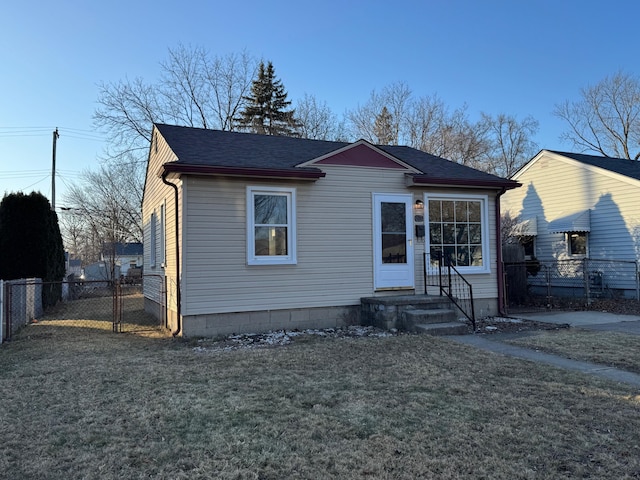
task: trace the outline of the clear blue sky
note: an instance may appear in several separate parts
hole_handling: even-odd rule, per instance
[[[58,128],[56,204],[61,205],[66,183],[74,182],[83,169],[98,167],[103,144],[92,123],[100,83],[140,77],[154,83],[168,49],[182,44],[204,47],[216,56],[247,50],[250,54],[272,61],[293,102],[307,93],[328,104],[337,115],[366,101],[372,90],[403,80],[417,96],[437,94],[452,110],[466,103],[472,121],[481,111],[535,117],[541,124],[536,140],[541,148],[569,150],[558,138],[565,126],[551,114],[556,103],[578,99],[580,89],[620,70],[636,75],[640,73],[638,62],[640,4],[634,0],[534,0],[528,1],[500,0],[395,0],[256,1],[166,0],[59,1],[27,0],[4,3],[0,17],[0,192],[38,190],[49,197],[51,192],[52,131]]]

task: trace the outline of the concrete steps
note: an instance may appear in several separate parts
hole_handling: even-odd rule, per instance
[[[453,322],[422,324],[415,325],[415,329],[416,333],[419,333],[437,336],[454,335],[464,335],[473,333],[471,326],[460,321],[453,321]]]
[[[363,323],[387,329],[396,329],[409,332],[437,335],[458,335],[472,333],[472,328],[468,323],[459,319],[458,313],[451,303],[448,298],[440,296],[416,295],[404,295],[405,296],[370,297],[361,299],[361,313]]]

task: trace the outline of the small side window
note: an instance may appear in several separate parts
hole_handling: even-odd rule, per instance
[[[574,256],[587,256],[587,232],[567,232],[567,238],[569,250],[569,255]]]
[[[165,228],[165,221],[166,203],[160,204],[159,227],[160,231],[159,233],[160,241],[159,262],[162,268],[165,266],[166,258],[166,251]]]
[[[524,236],[520,238],[520,242],[524,249],[525,260],[531,260],[536,258],[535,251],[535,236]]]
[[[150,267],[156,267],[156,255],[157,257],[156,247],[157,237],[156,239],[157,231],[157,221],[155,212],[151,214],[150,221],[150,237],[149,241],[150,259]]]

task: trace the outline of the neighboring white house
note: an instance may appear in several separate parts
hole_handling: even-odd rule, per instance
[[[640,161],[543,150],[513,175],[512,179],[522,184],[522,188],[509,191],[502,198],[502,211],[520,219],[515,231],[525,245],[526,258],[534,258],[542,262],[564,260],[593,259],[591,268],[602,270],[597,265],[603,265],[603,269],[614,268],[603,261],[640,262]],[[631,284],[629,288],[634,289],[633,276],[631,272]]]
[[[500,194],[518,184],[405,146],[375,146],[365,141],[347,143],[219,131],[154,124],[143,199],[144,249],[146,308],[158,314],[165,308],[169,326],[179,334],[190,336],[343,325],[358,318],[361,298],[380,295],[424,293],[423,252],[444,252],[473,285],[476,311],[484,315],[497,314],[500,278],[497,245]],[[167,301],[158,297],[155,281],[166,282]]]
[[[120,275],[126,276],[129,269],[143,266],[143,262],[144,258],[143,253],[143,244],[138,242],[129,242],[127,243],[119,242],[113,243],[106,243],[103,247],[101,254],[101,261],[104,262],[113,263],[117,266]]]

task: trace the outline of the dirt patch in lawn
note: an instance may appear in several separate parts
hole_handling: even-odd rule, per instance
[[[477,321],[476,334],[488,334],[513,333],[543,331],[550,331],[563,330],[569,328],[569,324],[557,324],[525,319],[514,317],[488,317]]]

